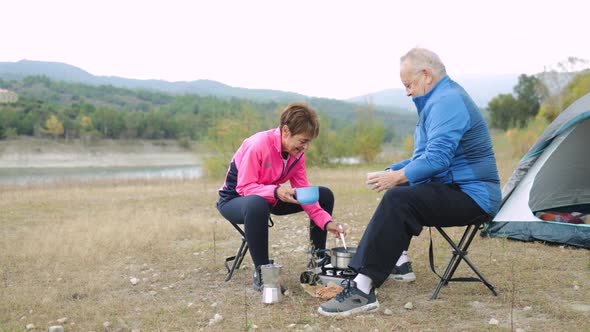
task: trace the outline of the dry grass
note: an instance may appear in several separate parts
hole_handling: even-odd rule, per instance
[[[260,293],[251,290],[251,261],[249,257],[230,282],[225,282],[224,258],[235,253],[240,241],[236,233],[213,207],[219,182],[141,181],[137,182],[97,182],[88,184],[64,183],[52,186],[0,187],[0,331],[23,331],[27,324],[34,324],[37,331],[45,331],[60,318],[67,317],[66,331],[196,331],[237,331],[255,327],[261,331],[275,330],[348,331],[472,331],[476,330],[503,331],[522,329],[526,331],[590,331],[590,272],[589,251],[532,243],[476,238],[469,256],[500,292],[496,298],[482,285],[477,283],[456,283],[444,288],[436,301],[428,301],[437,281],[428,264],[428,231],[413,241],[410,250],[418,281],[407,285],[389,281],[377,291],[381,309],[376,313],[344,319],[326,318],[315,314],[320,301],[307,295],[298,284],[299,274],[306,268],[306,220],[304,214],[275,218],[276,225],[271,231],[271,256],[283,265],[284,280],[291,293],[278,305],[262,305]],[[332,187],[336,196],[335,218],[350,228],[349,245],[355,245],[380,198],[362,185],[366,169],[349,168],[334,170],[309,169],[312,182]],[[434,234],[435,260],[440,270],[450,252],[440,236]],[[209,321],[218,312],[224,320],[209,327]],[[340,246],[337,240],[330,238],[328,247]],[[403,309],[406,302],[414,303],[414,310]],[[493,317],[499,321],[499,326],[487,324]],[[139,278],[139,284],[132,286],[131,277]],[[389,309],[393,315],[384,315],[384,309]]]

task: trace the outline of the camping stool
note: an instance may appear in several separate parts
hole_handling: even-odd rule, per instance
[[[225,280],[226,282],[230,280],[235,270],[239,268],[242,262],[248,251],[248,247],[247,242],[245,237],[245,233],[241,226],[230,222],[231,225],[240,233],[241,237],[241,244],[235,255],[226,258],[224,264],[227,270],[227,275]],[[274,226],[274,221],[269,217],[268,227]],[[229,263],[233,261],[231,268],[229,267]]]
[[[492,292],[495,297],[499,294],[478,270],[472,262],[467,257],[469,247],[476,234],[482,226],[492,218],[486,217],[476,219],[474,223],[467,225],[463,234],[458,244],[454,242],[440,226],[435,226],[439,233],[442,235],[452,248],[452,256],[447,265],[443,276],[440,276],[436,271],[434,265],[433,252],[432,235],[430,231],[430,238],[429,257],[431,270],[438,276],[440,280],[436,287],[434,292],[431,297],[430,300],[436,299],[442,287],[450,282],[482,282]],[[471,277],[464,277],[452,278],[458,266],[463,259],[466,262],[472,270],[476,273],[479,278]],[[432,226],[428,229],[431,230]]]

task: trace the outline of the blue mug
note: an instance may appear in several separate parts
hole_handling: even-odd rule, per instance
[[[308,204],[312,204],[318,201],[319,197],[319,188],[316,186],[308,186],[310,187],[306,187],[296,188],[294,197],[300,204],[304,205]]]

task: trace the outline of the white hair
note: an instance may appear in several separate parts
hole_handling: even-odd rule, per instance
[[[430,69],[437,78],[443,78],[446,74],[446,69],[444,65],[437,54],[429,50],[424,48],[419,48],[417,47],[412,49],[400,58],[400,65],[407,61],[417,71],[424,69]]]

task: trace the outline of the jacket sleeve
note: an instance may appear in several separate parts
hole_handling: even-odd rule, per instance
[[[428,138],[423,154],[406,165],[405,170],[405,174],[411,184],[419,183],[449,169],[457,148],[463,135],[468,128],[469,124],[469,119],[467,111],[463,104],[458,101],[453,102],[449,100],[442,100],[438,103],[433,105],[429,115],[425,120],[424,124],[426,133]]]
[[[394,171],[395,171],[399,170],[403,168],[409,163],[410,163],[410,159],[405,159],[407,160],[403,160],[397,163],[395,163],[389,166],[388,168]]]
[[[250,146],[244,151],[240,157],[240,160],[236,160],[236,164],[238,171],[236,190],[241,196],[256,195],[263,197],[268,202],[273,204],[277,201],[274,195],[274,191],[277,185],[260,183],[259,174],[261,174],[262,162],[263,159],[261,151],[255,148],[255,146]]]
[[[324,230],[327,223],[333,219],[330,214],[321,208],[319,202],[311,204],[301,205],[303,209],[312,221],[319,227]],[[290,179],[290,183],[293,188],[298,188],[303,187],[310,186],[307,178],[305,160],[305,156],[302,156],[298,166],[294,169],[294,173]]]

